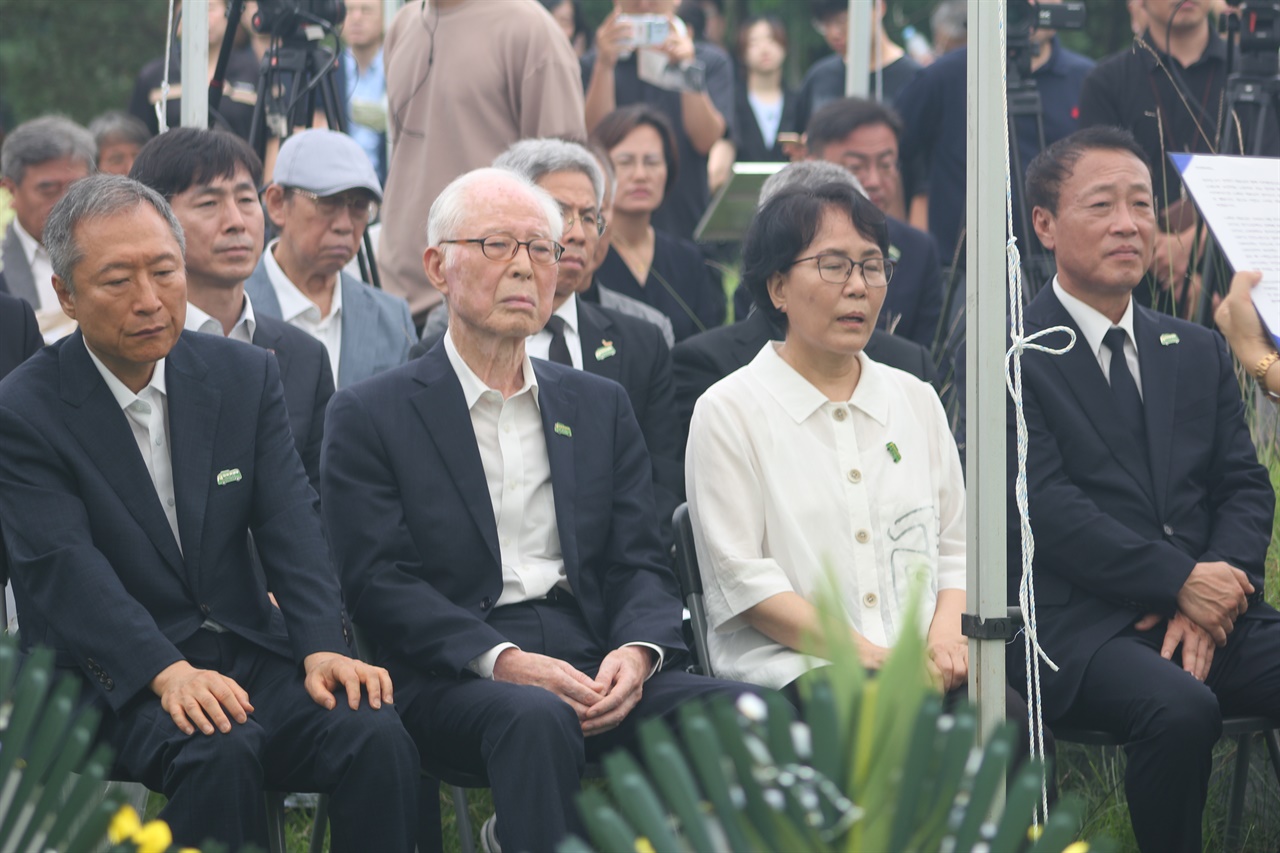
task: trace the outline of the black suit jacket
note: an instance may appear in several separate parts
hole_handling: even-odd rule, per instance
[[[736,161],[741,162],[787,162],[789,158],[776,137],[772,147],[766,145],[754,112],[750,104],[745,81],[740,81],[735,94],[735,117],[733,133],[736,150]],[[783,89],[782,112],[778,133],[800,133],[805,129],[796,126],[797,96],[791,89]]]
[[[322,459],[322,504],[352,616],[373,639],[376,659],[398,670],[432,671],[446,676],[467,674],[467,663],[506,639],[486,622],[503,589],[497,530],[486,480],[463,391],[441,343],[417,360],[336,393],[330,406]],[[680,600],[658,540],[648,454],[626,394],[617,383],[546,361],[534,360],[539,405],[550,465],[556,517],[567,576],[585,622],[602,648],[613,649],[633,641],[683,651]]]
[[[43,346],[43,341],[33,309],[26,301],[0,292],[0,380]],[[0,290],[4,289],[4,277],[0,274]]]
[[[1244,618],[1276,618],[1277,612],[1260,603],[1265,555],[1270,537],[1276,497],[1266,471],[1259,463],[1244,420],[1240,391],[1224,342],[1216,333],[1135,305],[1134,325],[1145,414],[1149,475],[1140,462],[1139,444],[1118,421],[1109,385],[1092,351],[1051,287],[1043,288],[1025,312],[1026,334],[1062,325],[1076,330],[1078,343],[1063,357],[1028,351],[1023,356],[1024,409],[1029,437],[1027,486],[1031,524],[1036,540],[1034,571],[1040,643],[1061,670],[1040,669],[1048,718],[1062,715],[1076,694],[1082,672],[1099,646],[1146,613],[1174,614],[1178,592],[1196,562],[1222,560],[1248,573],[1260,599]],[[1009,409],[1009,601],[1016,602],[1021,568],[1019,528],[1015,499],[1016,433],[1012,403]],[[1067,336],[1060,334],[1045,339],[1047,345],[1061,345]]]
[[[313,489],[319,493],[319,465],[326,407],[335,389],[330,361],[324,344],[303,331],[275,318],[260,313],[255,315],[256,325],[252,341],[254,345],[274,353],[278,364],[290,426],[296,448]]]
[[[781,340],[783,336],[760,311],[752,311],[745,319],[730,326],[709,330],[678,343],[672,351],[672,356],[676,390],[676,404],[682,436],[686,442],[693,409],[699,397],[716,382],[750,362],[769,340]],[[866,354],[875,361],[903,370],[925,381],[934,382],[935,374],[933,363],[927,350],[915,342],[876,329],[872,334],[865,349]]]
[[[665,543],[671,542],[670,527],[675,508],[684,500],[683,442],[676,416],[676,393],[672,373],[672,356],[660,329],[652,323],[578,298],[577,302],[582,362],[584,371],[618,382],[626,390],[651,458],[656,506],[661,540]],[[442,332],[421,340],[411,351],[410,359],[418,358],[442,339]],[[615,353],[596,357],[606,341],[611,343]]]
[[[0,514],[22,627],[22,646],[51,645],[62,664],[78,667],[101,700],[118,711],[167,666],[183,658],[176,645],[192,636],[208,616],[260,648],[298,661],[316,651],[348,652],[348,632],[336,578],[332,575],[316,501],[290,437],[276,360],[264,351],[212,335],[184,332],[165,361],[174,488],[181,549],[174,537],[126,417],[91,360],[79,331],[30,358],[0,385]],[[266,588],[250,567],[247,531],[251,531],[268,578],[285,609],[270,605]]]

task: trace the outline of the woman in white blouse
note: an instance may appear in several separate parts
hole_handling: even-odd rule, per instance
[[[906,373],[874,362],[863,354],[893,274],[884,215],[851,185],[830,182],[814,189],[785,190],[769,200],[756,215],[744,245],[743,280],[761,311],[786,330],[785,341],[768,343],[751,363],[713,386],[698,402],[693,415],[686,460],[688,494],[710,625],[709,651],[716,675],[782,689],[824,661],[798,651],[818,630],[817,601],[831,572],[863,665],[877,670],[901,633],[912,590],[918,591],[932,670],[946,691],[967,683],[967,645],[959,623],[965,600],[965,542],[964,487],[958,453],[935,389]]]

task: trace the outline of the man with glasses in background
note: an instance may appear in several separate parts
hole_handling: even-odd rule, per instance
[[[268,246],[245,288],[258,313],[283,319],[324,342],[339,389],[405,362],[416,337],[406,301],[368,286],[341,272],[357,251],[367,225],[376,215],[383,190],[363,149],[347,135],[329,130],[311,129],[291,136],[281,147],[265,197],[267,213],[279,230],[279,237]]]

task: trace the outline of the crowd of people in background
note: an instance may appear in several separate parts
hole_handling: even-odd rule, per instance
[[[141,67],[129,103],[82,125],[54,113],[12,127],[0,147],[0,181],[12,212],[0,250],[0,379],[0,500],[0,579],[10,580],[23,644],[53,644],[109,718],[101,736],[120,751],[116,772],[162,792],[179,841],[263,842],[263,786],[331,793],[334,850],[438,845],[438,805],[419,797],[419,769],[459,768],[489,779],[497,812],[481,832],[486,849],[548,849],[581,826],[571,799],[586,764],[691,697],[777,690],[798,705],[798,683],[827,662],[809,653],[828,564],[840,572],[839,603],[865,667],[879,669],[917,602],[935,683],[954,699],[968,684],[967,642],[960,629],[965,583],[967,29],[964,0],[939,0],[922,35],[890,36],[894,0],[872,0],[867,97],[846,97],[847,0],[809,0],[812,22],[829,51],[796,80],[786,74],[798,35],[771,14],[729,22],[722,0],[619,0],[593,29],[579,0],[434,0],[409,3],[387,21],[382,0],[349,0],[330,72],[339,110],[293,110],[291,134],[259,123],[273,36],[253,30],[253,1],[232,32],[225,0],[209,0],[209,80],[225,40],[234,40],[211,129],[179,128],[182,22],[171,55]],[[1260,599],[1275,496],[1246,431],[1227,344],[1200,326],[1205,304],[1262,398],[1280,398],[1279,318],[1260,318],[1249,298],[1258,274],[1205,283],[1202,259],[1212,241],[1168,153],[1280,155],[1280,114],[1225,110],[1230,44],[1215,23],[1232,11],[1218,0],[1129,0],[1135,45],[1096,62],[1067,48],[1053,29],[1031,29],[1025,67],[1038,106],[1012,115],[1014,235],[1028,265],[1031,323],[1073,327],[1081,341],[1061,371],[1043,354],[1028,355],[1027,384],[1037,471],[1029,488],[1041,535],[1041,641],[1071,648],[1066,672],[1046,677],[1045,719],[1118,731],[1132,746],[1126,778],[1135,832],[1143,850],[1198,850],[1211,747],[1225,713],[1280,714],[1279,615]],[[673,513],[687,500],[706,591],[714,672],[691,675],[672,563]],[[739,180],[739,164],[771,164],[755,217],[734,246],[700,240],[719,190]],[[1021,661],[1010,660],[1010,717],[1025,724]],[[205,802],[212,787],[238,791],[215,811]]]

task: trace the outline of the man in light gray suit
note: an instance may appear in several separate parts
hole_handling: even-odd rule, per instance
[[[291,136],[281,147],[265,197],[267,213],[279,229],[279,238],[270,244],[244,287],[258,313],[282,319],[325,343],[339,387],[346,387],[405,362],[416,337],[406,301],[369,286],[341,272],[357,251],[368,222],[374,217],[383,191],[365,152],[348,135],[314,128]]]
[[[71,183],[95,171],[96,147],[93,138],[85,128],[62,116],[44,116],[21,124],[8,136],[0,152],[0,186],[7,190],[16,216],[5,230],[1,259],[5,273],[3,286],[8,293],[24,300],[37,311],[61,311],[52,283],[52,267],[42,242],[45,221],[56,202],[64,196]]]

